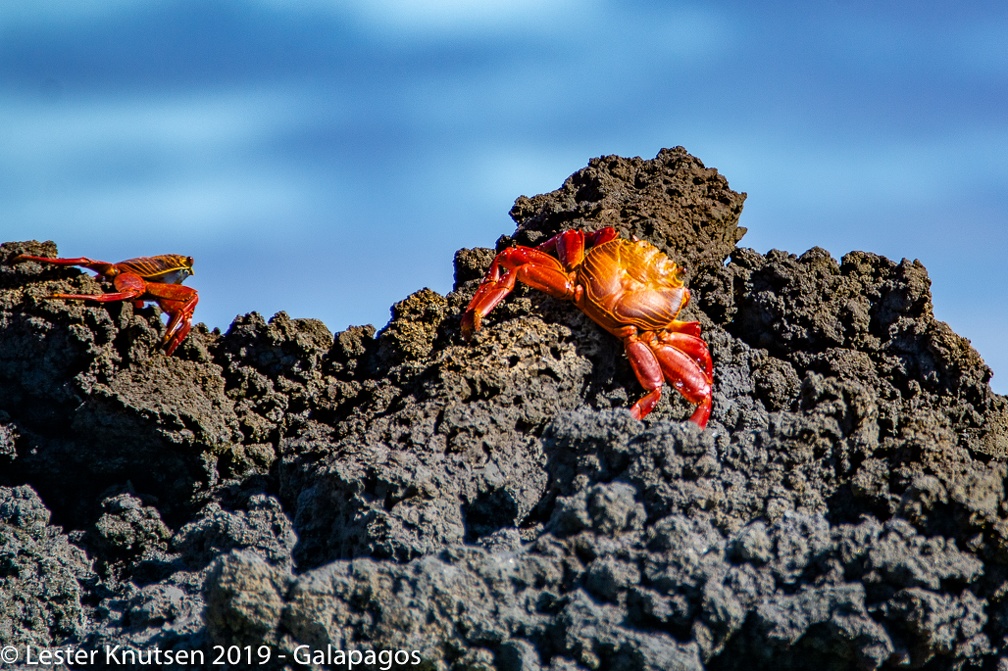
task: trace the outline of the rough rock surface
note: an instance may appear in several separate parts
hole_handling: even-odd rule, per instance
[[[933,318],[928,275],[920,264],[854,251],[838,261],[819,248],[796,255],[738,248],[742,200],[721,176],[678,148],[648,160],[607,157],[594,160],[553,193],[517,200],[512,212],[518,229],[497,244],[534,244],[562,229],[610,226],[653,242],[684,267],[694,298],[685,315],[701,322],[715,362],[714,410],[706,432],[684,422],[691,407],[671,392],[643,423],[626,410],[641,393],[619,344],[570,305],[521,287],[488,317],[470,344],[460,340],[459,318],[494,253],[490,248],[458,251],[455,289],[445,297],[425,288],[397,303],[382,331],[363,325],[332,335],[319,321],[245,315],[224,334],[197,326],[172,358],[155,352],[163,322],[153,308],[45,301],[51,291],[99,292],[98,282],[74,269],[8,263],[17,253],[56,254],[52,242],[0,245],[0,641],[3,645],[205,652],[209,669],[217,647],[271,657],[265,665],[231,662],[231,668],[342,668],[333,652],[358,651],[360,668],[498,669],[1008,669],[1008,401],[989,390],[990,371],[967,341]]]

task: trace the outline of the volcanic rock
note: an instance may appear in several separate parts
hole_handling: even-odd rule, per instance
[[[535,244],[564,229],[615,226],[621,235],[650,240],[682,266],[694,298],[682,318],[700,321],[715,363],[713,412],[706,431],[686,422],[691,406],[670,389],[646,421],[633,420],[627,409],[642,393],[618,341],[569,304],[521,286],[486,318],[470,344],[462,340],[458,321],[495,251],[464,248],[455,255],[455,287],[445,296],[424,288],[396,303],[386,327],[357,326],[333,335],[318,320],[244,315],[223,334],[197,325],[172,358],[155,351],[164,327],[156,309],[45,300],[51,292],[98,293],[101,285],[76,269],[10,262],[18,253],[56,255],[54,243],[25,242],[0,245],[0,635],[2,645],[205,652],[204,662],[167,668],[211,668],[215,650],[252,650],[259,668],[335,668],[355,658],[365,668],[490,669],[1008,669],[1008,400],[989,389],[990,371],[969,343],[933,316],[928,275],[920,263],[853,251],[837,261],[819,247],[799,255],[740,248],[742,200],[718,172],[676,147],[652,159],[596,158],[551,194],[519,198],[511,212],[518,228],[496,245]]]

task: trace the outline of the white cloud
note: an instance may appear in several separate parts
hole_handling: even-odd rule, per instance
[[[172,226],[193,236],[212,237],[249,223],[268,221],[291,211],[296,203],[305,201],[307,187],[281,162],[273,161],[270,145],[297,121],[298,97],[285,90],[228,92],[211,95],[187,94],[156,100],[147,97],[63,99],[52,105],[34,99],[0,98],[0,127],[4,128],[5,141],[0,147],[0,193],[4,198],[7,235],[37,237],[40,229],[84,226],[94,233],[111,235],[142,222]]]
[[[475,34],[498,33],[515,30],[537,31],[544,21],[561,20],[568,23],[577,22],[583,15],[595,15],[601,0],[584,1],[560,0],[545,3],[538,0],[345,0],[341,2],[326,0],[306,0],[296,5],[296,11],[345,17],[372,31],[402,35],[437,37],[462,33]],[[260,4],[282,12],[292,11],[292,4],[286,0],[259,0]]]
[[[106,152],[110,146],[140,148],[178,153],[188,149],[205,151],[244,144],[251,137],[267,134],[283,123],[295,103],[285,90],[216,92],[211,95],[198,92],[180,94],[173,98],[155,99],[148,96],[121,97],[61,98],[56,104],[48,104],[35,98],[0,97],[0,124],[5,130],[5,140],[0,149],[0,166],[24,171],[37,163],[45,164],[82,153]]]
[[[563,2],[545,3],[538,0],[364,0],[359,2],[349,3],[357,13],[378,23],[411,30],[451,30],[482,28],[497,28],[524,24],[534,20],[566,13],[573,9],[574,2]]]
[[[296,204],[305,201],[306,194],[287,176],[279,172],[246,171],[236,174],[187,173],[170,180],[162,178],[146,181],[104,183],[95,188],[77,186],[46,197],[44,191],[14,204],[6,212],[11,222],[7,235],[19,238],[36,237],[40,235],[55,236],[64,228],[87,230],[90,236],[119,236],[130,230],[143,230],[145,238],[153,229],[170,228],[175,236],[196,239],[214,240],[250,226],[264,231],[263,223],[269,222],[289,228],[298,228],[297,219],[292,217]]]

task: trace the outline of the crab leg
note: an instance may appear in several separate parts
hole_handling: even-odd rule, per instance
[[[605,227],[592,232],[570,229],[557,234],[539,245],[537,249],[550,253],[555,253],[564,267],[570,269],[580,265],[584,260],[586,248],[592,247],[614,239],[619,235],[613,227]]]
[[[118,292],[101,294],[52,294],[46,298],[52,299],[79,300],[87,300],[101,303],[110,302],[136,300],[147,290],[148,284],[139,276],[129,273],[124,273],[116,276],[113,282]]]
[[[490,312],[514,289],[515,283],[519,280],[523,283],[557,298],[569,299],[574,296],[575,288],[570,275],[556,258],[539,249],[523,246],[516,246],[504,250],[496,256],[485,277],[462,316],[462,333],[467,340],[472,333],[479,330],[482,318]]]
[[[680,332],[664,332],[659,334],[651,344],[657,350],[671,348],[688,356],[700,369],[708,380],[712,379],[713,371],[713,363],[706,342],[696,335]]]
[[[701,326],[699,322],[695,321],[687,322],[675,320],[666,326],[665,330],[676,333],[687,334],[701,339]],[[681,306],[685,308],[685,303]]]
[[[639,382],[648,392],[631,407],[630,412],[634,418],[640,420],[651,412],[660,400],[662,387],[664,380],[663,372],[659,361],[654,352],[645,344],[638,339],[636,332],[624,337],[624,346],[631,366]]]
[[[163,311],[170,315],[166,331],[161,344],[167,355],[171,355],[177,347],[185,338],[191,330],[191,320],[198,301],[198,295],[196,291],[188,287],[175,284],[152,284],[148,283],[146,294],[149,299],[156,301]]]
[[[639,334],[635,327],[625,327],[616,333],[623,340],[629,362],[639,382],[647,392],[631,408],[632,415],[639,420],[651,412],[660,400],[662,387],[665,380],[691,403],[698,404],[690,419],[701,428],[705,428],[712,408],[712,362],[706,343],[700,338],[689,333],[662,332],[658,333],[648,331]]]
[[[691,335],[665,332],[660,334],[650,343],[660,365],[664,378],[691,403],[698,404],[690,419],[703,429],[706,425],[712,408],[712,362],[706,343],[699,338]]]
[[[101,275],[108,276],[110,272],[117,264],[101,261],[93,260],[87,257],[67,258],[63,258],[43,257],[25,254],[21,254],[13,259],[13,263],[19,263],[25,261],[32,261],[54,265],[83,266]]]
[[[689,401],[698,405],[690,419],[701,428],[705,427],[711,411],[712,403],[712,391],[711,380],[697,362],[686,353],[672,346],[667,346],[657,350],[656,355],[665,378]]]
[[[123,273],[116,276],[113,283],[118,292],[99,294],[51,294],[47,299],[82,300],[100,303],[122,301],[135,301],[138,307],[142,307],[145,300],[153,300],[169,315],[169,319],[166,332],[161,344],[165,349],[167,355],[171,355],[191,329],[191,319],[198,301],[198,293],[191,288],[175,284],[149,283],[139,276],[132,273]]]

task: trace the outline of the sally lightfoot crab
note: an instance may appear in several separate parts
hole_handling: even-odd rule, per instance
[[[45,298],[64,300],[82,300],[100,302],[132,301],[137,308],[142,307],[145,302],[155,302],[169,317],[166,332],[160,344],[167,355],[171,355],[191,330],[191,319],[198,301],[197,290],[180,285],[193,272],[193,257],[171,254],[136,258],[114,263],[93,260],[85,257],[73,258],[52,258],[21,254],[13,259],[13,263],[28,261],[59,265],[81,266],[96,272],[99,278],[111,282],[116,291],[103,294],[52,294]]]
[[[706,426],[712,407],[712,360],[698,322],[677,321],[676,317],[689,301],[690,293],[679,277],[679,267],[653,245],[645,241],[621,239],[613,227],[606,227],[593,232],[566,229],[537,247],[517,246],[506,249],[497,255],[462,317],[462,334],[467,340],[480,328],[482,319],[511,292],[517,280],[557,298],[569,300],[603,328],[622,340],[633,371],[646,392],[630,409],[634,417],[641,419],[651,412],[659,400],[664,380],[697,407],[689,419],[702,428]]]

